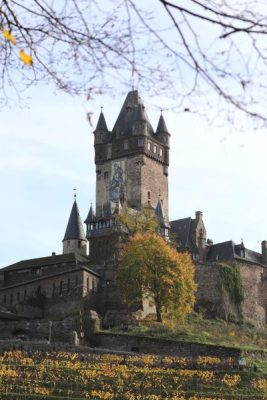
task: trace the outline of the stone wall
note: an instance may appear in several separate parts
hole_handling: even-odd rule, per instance
[[[265,268],[254,264],[238,262],[240,269],[241,282],[244,292],[244,299],[240,307],[234,304],[226,293],[222,293],[221,286],[221,280],[219,270],[219,266],[215,263],[205,263],[196,265],[196,280],[197,284],[196,301],[196,307],[202,307],[207,310],[207,315],[213,317],[218,316],[224,318],[230,317],[237,320],[252,321],[261,325],[265,323],[265,318],[267,303],[267,296],[266,292],[267,286],[267,277]]]
[[[181,342],[140,336],[106,333],[102,332],[96,335],[96,340],[99,347],[122,351],[133,351],[145,354],[153,354],[174,356],[181,357],[187,357],[208,356],[225,358],[232,357],[237,360],[240,356],[240,350],[235,348],[226,347],[209,345],[187,342]]]
[[[151,206],[155,208],[158,202],[159,196],[160,195],[163,202],[163,207],[165,215],[168,216],[168,177],[164,173],[164,165],[160,163],[156,160],[154,160],[145,156],[144,159],[144,164],[142,168],[141,183],[142,187],[141,200],[142,204],[147,204],[148,200],[148,191],[150,194],[150,202]]]

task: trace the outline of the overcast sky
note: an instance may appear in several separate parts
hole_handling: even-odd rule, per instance
[[[1,249],[0,260],[1,267],[23,259],[46,256],[53,252],[62,253],[62,242],[73,200],[73,188],[77,188],[77,198],[82,218],[85,220],[91,201],[95,202],[95,172],[92,128],[86,119],[86,111],[93,112],[93,123],[96,123],[102,104],[109,129],[112,129],[125,97],[120,95],[113,97],[98,96],[87,104],[79,98],[74,99],[66,95],[54,95],[51,87],[39,87],[30,92],[32,98],[27,109],[15,108],[1,110],[0,147],[0,174],[1,196],[0,219],[1,223],[0,236]],[[198,210],[203,211],[208,237],[217,242],[232,239],[238,243],[243,238],[246,246],[255,250],[259,250],[259,241],[267,238],[267,216],[265,211],[267,202],[266,174],[267,160],[266,162],[267,136],[266,131],[257,131],[235,132],[227,126],[220,128],[213,126],[195,113],[177,113],[166,111],[164,116],[171,135],[169,186],[170,220],[191,216]],[[141,92],[148,114],[155,129],[160,113],[149,108],[149,99]],[[164,105],[164,98],[158,98],[159,106]]]

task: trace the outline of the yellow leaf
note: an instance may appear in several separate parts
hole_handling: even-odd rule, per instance
[[[29,65],[31,66],[33,62],[32,60],[32,56],[25,53],[23,49],[21,49],[19,55],[20,53],[20,58],[24,64]]]
[[[3,30],[3,32],[2,32],[4,37],[8,40],[13,44],[15,45],[16,43],[16,41],[14,37],[9,31],[5,30]]]

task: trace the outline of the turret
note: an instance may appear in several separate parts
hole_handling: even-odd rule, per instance
[[[93,209],[92,202],[87,216],[87,217],[84,222],[86,225],[87,231],[87,233],[89,229],[90,230],[94,229],[95,214]]]
[[[78,206],[76,200],[76,194],[69,219],[66,230],[63,240],[63,254],[71,253],[75,252],[87,256],[87,242],[79,212]]]
[[[96,128],[93,133],[94,133],[95,140],[95,144],[99,144],[103,143],[107,141],[109,137],[109,133],[105,119],[102,109],[101,110],[101,111]]]
[[[169,146],[170,138],[170,133],[169,133],[163,116],[162,113],[161,113],[156,131],[156,139],[163,143],[164,145]]]
[[[169,233],[170,225],[164,213],[162,201],[159,197],[158,201],[155,211],[156,217],[159,223],[159,231],[161,235],[167,239],[169,237]]]

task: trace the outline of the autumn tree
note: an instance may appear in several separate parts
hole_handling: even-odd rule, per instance
[[[220,118],[222,114],[231,121],[238,120],[240,112],[250,116],[255,120],[265,123],[267,116],[265,104],[266,100],[266,76],[267,50],[265,44],[267,32],[266,5],[259,1],[236,0],[157,0],[146,2],[139,0],[105,0],[101,2],[94,0],[66,0],[62,1],[42,0],[0,0],[0,29],[3,35],[0,41],[0,74],[1,100],[3,105],[10,95],[12,87],[19,97],[22,90],[40,82],[54,82],[57,88],[72,94],[85,94],[89,99],[98,93],[112,91],[119,87],[121,91],[133,85],[153,96],[161,94],[169,95],[171,99],[169,106],[173,106],[178,111],[195,112]]]
[[[126,301],[128,305],[136,305],[140,300],[141,296],[147,296],[154,300],[158,322],[162,322],[162,315],[165,313],[180,320],[184,318],[187,313],[191,311],[195,299],[194,294],[196,289],[196,285],[194,281],[194,267],[189,254],[185,253],[178,253],[175,249],[168,245],[164,239],[155,233],[146,232],[144,233],[138,233],[131,237],[123,246],[120,263],[118,269],[117,279]]]
[[[156,218],[154,209],[146,207],[141,211],[140,211],[124,206],[116,216],[116,220],[122,232],[127,237],[132,236],[137,233],[146,232],[157,232],[159,227],[159,223]]]

